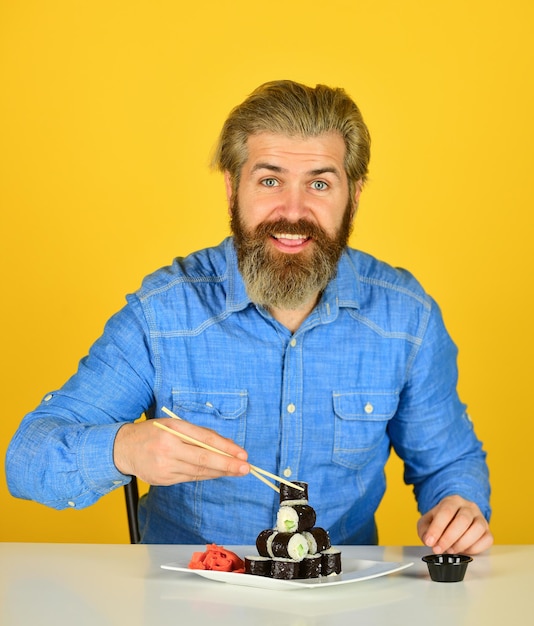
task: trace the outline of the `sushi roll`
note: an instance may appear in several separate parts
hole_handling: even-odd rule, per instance
[[[292,484],[280,484],[280,506],[277,514],[275,527],[264,530],[257,535],[256,546],[259,556],[245,556],[245,573],[285,580],[298,579],[314,579],[323,576],[331,576],[340,574],[342,570],[341,561],[341,551],[332,547],[328,530],[315,526],[316,512],[308,503],[308,483],[295,480]]]
[[[276,527],[279,532],[300,532],[308,530],[312,528],[316,521],[316,514],[314,509],[308,505],[295,505],[291,506],[281,506],[278,512]]]
[[[273,557],[272,549],[271,548],[273,540],[277,532],[275,529],[266,529],[259,533],[256,540],[256,547],[260,556],[267,557]]]
[[[271,577],[272,563],[272,559],[267,557],[257,556],[246,556],[244,560],[245,560],[245,573],[249,574],[262,576],[267,577]]]
[[[299,578],[299,563],[290,559],[274,558],[272,564],[271,578],[289,580]]]
[[[300,564],[299,576],[304,579],[317,578],[321,576],[322,568],[322,554],[308,554],[303,559]]]
[[[342,573],[341,551],[335,548],[329,548],[321,553],[322,559],[322,576],[327,576],[336,575]]]
[[[302,533],[307,540],[309,545],[309,553],[314,554],[322,552],[331,547],[330,537],[327,531],[319,527],[314,527]]]
[[[283,506],[289,506],[297,504],[308,504],[308,483],[299,481],[293,481],[293,484],[302,487],[303,490],[293,487],[283,483],[280,484],[280,504]]]
[[[276,558],[282,558],[295,560],[300,562],[308,553],[308,544],[305,538],[299,533],[276,533],[272,540],[271,545],[272,556]]]

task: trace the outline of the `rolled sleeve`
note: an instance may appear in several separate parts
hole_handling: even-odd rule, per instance
[[[97,501],[100,497],[129,482],[132,478],[119,472],[113,461],[113,449],[115,438],[121,423],[92,426],[67,424],[58,418],[40,419],[24,432],[17,433],[8,450],[5,463],[11,468],[7,474],[9,491],[16,497],[36,500],[52,508],[58,509],[87,507]],[[50,468],[55,468],[53,480],[49,478]],[[46,450],[44,454],[36,452]],[[33,442],[39,442],[34,447]]]
[[[488,469],[486,463],[486,454],[466,412],[466,407],[460,400],[457,393],[457,348],[450,338],[444,326],[439,308],[433,303],[428,326],[411,368],[397,414],[388,427],[394,449],[405,462],[405,482],[413,485],[421,514],[427,512],[446,496],[456,494],[476,503],[488,520],[490,516]]]
[[[39,502],[56,509],[79,508],[91,505],[103,495],[129,482],[131,478],[120,473],[112,462],[115,438],[120,427],[139,418],[152,404],[153,370],[146,327],[136,299],[132,298],[130,304],[109,321],[103,334],[80,364],[77,373],[59,390],[48,393],[38,407],[24,418],[9,446],[6,456],[6,474],[9,490],[14,496]]]

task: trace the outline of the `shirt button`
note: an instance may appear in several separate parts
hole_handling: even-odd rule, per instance
[[[367,414],[371,414],[372,413],[374,409],[373,405],[369,402],[365,405],[364,410]]]
[[[290,468],[289,467],[285,469],[284,468],[283,475],[286,477],[290,477],[292,474],[292,472]]]
[[[297,340],[294,338],[292,338],[291,342],[290,340],[290,345],[291,347],[295,347],[297,344]]]
[[[295,412],[296,408],[294,404],[292,403],[290,403],[287,407],[287,412],[291,414]]]
[[[69,507],[75,507],[76,505],[74,501],[68,501],[68,503],[67,503]]]
[[[47,402],[51,400],[53,396],[51,395],[53,394],[47,394],[44,399],[45,402]]]

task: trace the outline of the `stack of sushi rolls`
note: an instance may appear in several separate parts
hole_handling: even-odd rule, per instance
[[[308,483],[295,481],[303,490],[282,484],[280,488],[280,504],[274,528],[261,531],[257,537],[256,544],[259,556],[245,556],[245,573],[287,580],[336,575],[341,573],[341,552],[331,546],[329,535],[325,529],[316,526],[316,511],[308,504]]]

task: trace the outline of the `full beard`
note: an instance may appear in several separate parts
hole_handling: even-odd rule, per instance
[[[248,295],[253,302],[268,308],[295,310],[319,295],[335,275],[339,259],[348,241],[352,226],[352,204],[347,205],[339,230],[331,237],[322,228],[304,219],[292,223],[284,219],[273,222],[263,222],[250,232],[245,229],[242,223],[238,203],[233,206],[231,224],[238,261],[238,267],[242,275]],[[299,234],[312,239],[311,245],[305,251],[297,253],[282,253],[269,244],[269,239],[274,233]]]

